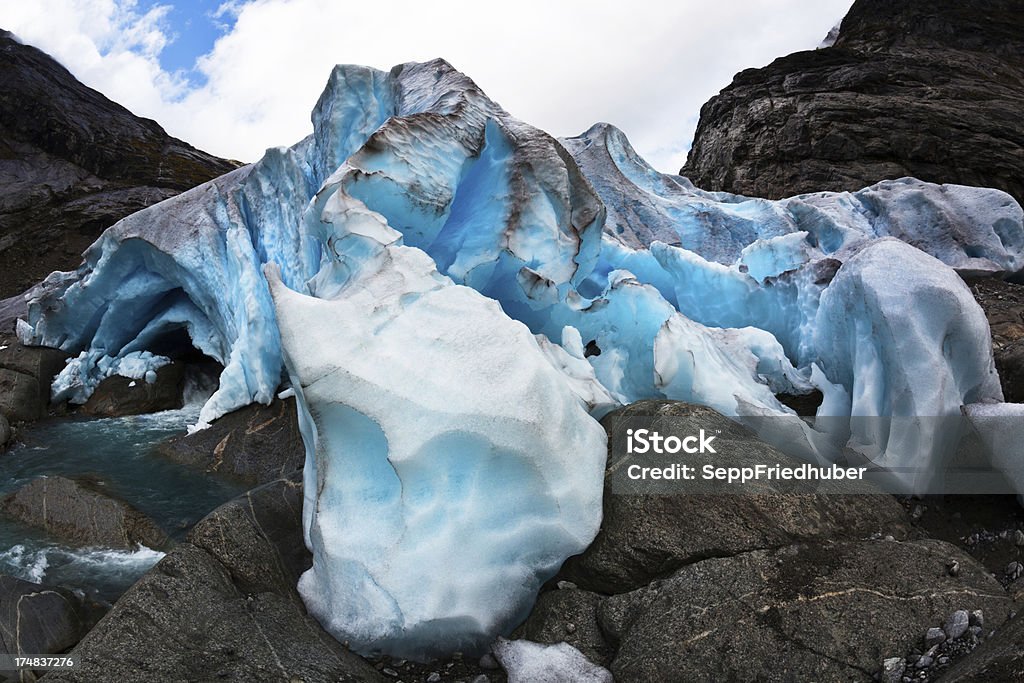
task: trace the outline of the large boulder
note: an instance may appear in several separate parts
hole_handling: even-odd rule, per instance
[[[99,616],[95,605],[88,604],[71,592],[62,588],[35,584],[10,576],[0,575],[0,654],[13,656],[22,655],[40,655],[62,653],[74,646],[88,631]],[[21,675],[21,681],[35,681],[35,675],[26,671]]]
[[[301,478],[298,472],[289,479],[272,482],[218,508],[198,524],[187,538],[120,598],[108,615],[72,650],[78,661],[75,669],[49,673],[47,681],[78,681],[115,680],[123,683],[190,680],[255,681],[379,681],[388,680],[366,662],[332,639],[306,612],[295,588],[300,573],[309,566],[310,558],[302,543],[301,516],[302,503]]]
[[[96,416],[111,417],[142,414],[177,409],[183,405],[184,369],[183,363],[171,363],[156,370],[154,381],[150,382],[145,379],[136,379],[115,375],[106,378],[100,383],[81,409],[85,413]]]
[[[797,544],[774,550],[761,550],[689,564],[668,578],[603,601],[599,615],[603,632],[617,649],[611,668],[617,682],[648,681],[726,680],[788,681],[797,680],[872,681],[886,659],[905,656],[929,628],[940,626],[957,610],[983,610],[988,630],[1005,622],[1013,603],[999,584],[984,568],[954,547],[938,540],[911,541],[863,541],[828,544]],[[950,573],[946,567],[955,560],[960,570]]]
[[[0,503],[0,512],[20,522],[40,529],[53,536],[73,545],[131,549],[141,545],[154,549],[166,548],[170,542],[166,534],[151,520],[132,506],[104,491],[92,482],[75,480],[59,476],[49,476],[33,480],[5,498]]]
[[[1018,0],[938,0],[929,3],[856,0],[844,19],[833,46],[780,57],[764,68],[744,70],[702,108],[692,148],[681,172],[701,188],[772,198],[825,190],[856,190],[881,180],[912,176],[926,181],[998,188],[1024,202],[1024,127],[1020,126],[1019,113],[1024,106],[1024,29]]]
[[[42,347],[27,347],[22,345],[13,334],[0,332],[0,412],[13,421],[25,421],[38,419],[46,415],[50,397],[50,385],[54,376],[63,368],[67,354],[57,349]]]
[[[604,513],[600,533],[584,553],[569,559],[563,566],[560,576],[588,590],[609,594],[630,591],[696,561],[758,549],[776,548],[800,541],[862,538],[875,534],[905,538],[910,524],[903,509],[891,495],[858,493],[834,494],[784,493],[781,485],[769,484],[760,493],[717,496],[681,494],[656,495],[620,493],[607,486],[604,493]],[[616,420],[644,417],[670,421],[682,418],[695,421],[711,432],[719,431],[719,443],[728,440],[730,447],[711,457],[715,466],[740,466],[770,461],[793,467],[798,462],[758,439],[753,432],[707,408],[679,402],[654,400],[637,402],[607,415],[602,422],[611,433]],[[613,457],[609,459],[609,468],[617,467]]]
[[[303,466],[305,451],[298,425],[294,399],[276,400],[269,406],[254,404],[225,415],[217,420],[209,427],[191,434],[172,438],[158,445],[155,452],[176,462],[214,473],[231,476],[255,485],[275,480]]]

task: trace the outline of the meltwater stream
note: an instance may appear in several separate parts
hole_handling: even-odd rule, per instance
[[[89,478],[102,484],[104,489],[126,501],[150,517],[173,538],[181,539],[192,525],[216,507],[248,489],[244,485],[220,479],[172,462],[152,452],[154,445],[170,437],[184,433],[186,426],[197,421],[201,402],[176,410],[144,415],[99,419],[73,417],[42,421],[26,428],[19,433],[21,443],[0,457],[0,498],[38,476],[55,475]],[[113,602],[164,554],[144,547],[132,551],[97,548],[72,548],[46,536],[43,532],[20,525],[0,516],[0,573],[80,591],[99,601]]]

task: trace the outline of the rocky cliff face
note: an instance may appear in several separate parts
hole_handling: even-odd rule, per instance
[[[134,116],[131,112],[77,81],[66,69],[38,49],[19,43],[10,32],[0,30],[0,300],[24,290],[52,271],[72,269],[79,264],[82,251],[107,227],[124,216],[234,169],[237,163],[214,157],[168,135],[156,122]]]
[[[843,21],[834,46],[785,56],[762,68],[737,73],[732,83],[703,107],[692,150],[681,172],[701,188],[775,198],[818,190],[855,190],[882,179],[910,176],[933,182],[996,187],[1024,202],[1024,31],[1024,7],[1019,0],[939,0],[927,3],[911,0],[857,0]]]

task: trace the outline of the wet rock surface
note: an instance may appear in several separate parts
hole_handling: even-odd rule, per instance
[[[209,427],[190,435],[173,438],[159,445],[155,452],[176,462],[217,474],[230,476],[255,485],[275,480],[303,466],[305,455],[304,446],[298,428],[295,400],[290,398],[285,400],[277,399],[269,406],[254,404],[233,412],[220,418]]]
[[[71,592],[61,588],[32,583],[9,576],[0,575],[0,653],[14,656],[62,653],[74,646],[88,631],[101,616],[98,606],[86,602]],[[22,681],[33,681],[37,678],[32,672],[23,672]]]
[[[171,544],[166,534],[150,519],[127,503],[105,491],[95,483],[58,476],[49,476],[33,480],[0,502],[0,512],[24,524],[35,527],[72,545],[133,549],[139,544],[156,550]]]
[[[692,149],[681,172],[701,188],[772,198],[825,190],[856,190],[884,179],[911,176],[927,181],[999,188],[1024,202],[1024,131],[1019,122],[1019,112],[1024,105],[1024,29],[1017,0],[916,3],[857,0],[843,21],[834,46],[783,56],[764,68],[741,71],[728,86],[703,106]]]
[[[172,363],[157,369],[154,383],[150,383],[143,379],[133,379],[116,375],[104,379],[81,408],[81,412],[98,417],[114,417],[149,413],[180,408],[183,404],[184,365],[178,363]]]
[[[13,333],[0,333],[0,412],[12,422],[35,420],[45,416],[48,410],[50,395],[50,385],[54,376],[63,368],[67,354],[59,350],[42,347],[25,347],[18,342]]]
[[[309,558],[302,544],[300,475],[268,484],[216,509],[193,529],[186,542],[179,545],[132,587],[73,651],[80,661],[74,670],[50,673],[47,680],[66,681],[118,680],[126,682],[164,680],[282,681],[385,681],[386,677],[331,638],[306,613],[295,587],[300,572],[308,566]]]
[[[40,50],[20,43],[9,33],[0,29],[0,299],[24,291],[52,271],[73,269],[81,262],[81,254],[105,228],[129,214],[234,169],[238,164],[212,156],[168,135],[155,121],[134,116],[131,112],[77,81],[66,69]]]

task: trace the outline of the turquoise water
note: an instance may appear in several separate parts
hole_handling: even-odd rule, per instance
[[[85,476],[102,483],[105,489],[122,498],[152,518],[173,538],[181,539],[195,523],[213,509],[247,489],[244,485],[221,479],[169,461],[153,453],[154,444],[185,432],[186,426],[197,421],[199,403],[179,410],[138,416],[105,419],[67,418],[40,422],[22,430],[18,436],[22,442],[0,457],[0,497],[41,475]],[[106,602],[113,602],[124,590],[164,555],[147,547],[125,552],[102,548],[72,549],[38,532],[0,517],[0,572],[28,580],[63,586]]]

